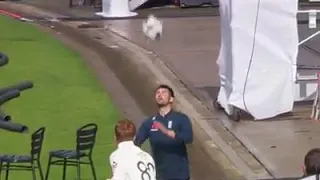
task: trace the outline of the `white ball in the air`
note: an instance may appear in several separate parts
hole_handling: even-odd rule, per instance
[[[162,35],[163,26],[162,21],[161,21],[153,15],[149,15],[147,21],[146,19],[143,23],[143,31],[146,36],[153,40],[159,40]]]

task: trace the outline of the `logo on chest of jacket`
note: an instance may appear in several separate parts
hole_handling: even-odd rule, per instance
[[[113,169],[117,168],[117,162],[113,161],[112,163],[112,167]]]
[[[149,131],[158,131],[159,130],[156,126],[155,122],[156,118],[156,117],[155,115],[152,119],[153,123],[152,124],[151,130]]]
[[[168,123],[168,129],[172,129],[172,122],[171,119]]]
[[[156,126],[155,122],[153,122],[152,126],[150,131],[158,131],[159,130]]]

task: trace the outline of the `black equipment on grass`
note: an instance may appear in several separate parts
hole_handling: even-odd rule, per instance
[[[13,132],[24,133],[28,131],[28,127],[22,124],[17,123],[13,123],[10,115],[6,113],[2,110],[2,105],[20,96],[20,93],[25,90],[29,89],[33,87],[33,83],[30,81],[24,81],[17,84],[1,88],[0,89],[0,129],[4,129]],[[9,59],[8,56],[0,52],[0,67],[5,65],[8,64]]]
[[[2,95],[6,93],[14,90],[23,91],[29,89],[33,87],[33,83],[30,81],[25,81],[21,82],[17,84],[5,87],[0,89],[0,95]]]
[[[0,52],[0,67],[6,65],[7,64],[9,59],[8,60],[8,56]]]
[[[0,113],[0,128],[3,129],[14,132],[18,132],[20,133],[27,132],[28,128],[24,125],[16,123],[10,122],[11,118],[10,116],[6,114],[1,110]],[[0,96],[0,106],[6,103],[11,100],[20,96],[20,91],[18,90],[13,90],[5,93]]]

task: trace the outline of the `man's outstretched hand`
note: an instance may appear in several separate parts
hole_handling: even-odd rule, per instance
[[[167,129],[162,123],[156,121],[155,123],[154,121],[154,124],[155,128],[159,129],[161,132],[165,134],[171,138],[175,138],[175,134],[176,135],[174,131],[172,130]]]

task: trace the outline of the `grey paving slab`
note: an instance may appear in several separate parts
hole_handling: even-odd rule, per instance
[[[237,137],[242,142],[250,149],[273,175],[279,178],[286,177],[295,177],[303,175],[302,174],[301,166],[302,167],[304,155],[312,148],[319,147],[318,143],[320,138],[319,127],[319,123],[311,121],[291,120],[284,120],[286,121],[262,122],[251,122],[249,121],[236,124],[225,123],[228,127]]]
[[[216,17],[207,17],[205,18],[191,18],[169,19],[164,19],[164,34],[161,40],[157,42],[146,39],[142,32],[142,20],[130,20],[106,21],[106,25],[115,32],[141,46],[155,53],[161,57],[168,63],[171,64],[170,68],[177,71],[182,74],[186,75],[191,78],[185,78],[195,84],[199,84],[200,87],[207,85],[215,86],[218,81],[217,76],[217,68],[215,60],[220,47],[219,44],[214,42],[220,41],[219,32],[214,30],[220,27],[215,23],[207,23],[211,21],[214,22],[220,19]],[[181,66],[181,62],[182,62],[190,65],[185,66]],[[199,73],[203,74],[200,76],[195,74]],[[192,70],[193,67],[198,69],[196,70]],[[177,24],[177,26],[172,26],[172,24]],[[201,61],[201,63],[197,63],[197,61]],[[184,70],[189,68],[189,70],[185,71]],[[198,78],[200,77],[207,77],[205,78]]]
[[[199,87],[203,87],[208,85],[208,81],[205,79],[199,78],[199,76],[203,77],[204,76],[208,76],[217,77],[218,75],[218,70],[217,66],[214,65],[214,61],[212,61],[212,58],[214,57],[214,53],[211,52],[213,51],[204,51],[198,52],[192,52],[178,53],[165,55],[161,55],[160,57],[167,60],[169,62],[168,63],[175,72],[179,72],[179,74],[184,74],[186,79],[194,84],[194,86]],[[217,84],[219,83],[218,79],[214,78],[213,79],[210,83],[213,84]],[[204,66],[200,64],[207,64],[205,63],[211,60],[213,65],[208,66]],[[181,64],[181,59],[183,59],[185,66],[179,66],[180,62]]]
[[[220,36],[219,17],[196,18],[164,19],[164,37],[158,42],[147,40],[141,32],[141,20],[134,20],[108,21],[104,22],[111,30],[152,52],[158,55],[198,96],[211,108],[211,104],[216,95],[219,84],[218,73],[218,69],[216,62],[219,50]],[[256,122],[250,121],[243,121],[236,123],[229,120],[220,112],[216,112],[224,124],[268,169],[274,176],[279,178],[288,177],[296,177],[302,175],[301,168],[304,156],[309,149],[317,147],[320,136],[319,123],[308,120],[309,106],[302,108],[296,108],[294,115],[283,118],[288,120],[276,120]],[[319,59],[316,55],[305,49],[302,49],[299,54],[298,64],[316,64]],[[318,43],[320,39],[318,38],[309,42],[307,45],[320,50]],[[301,39],[313,32],[305,30],[300,27],[300,33]]]

